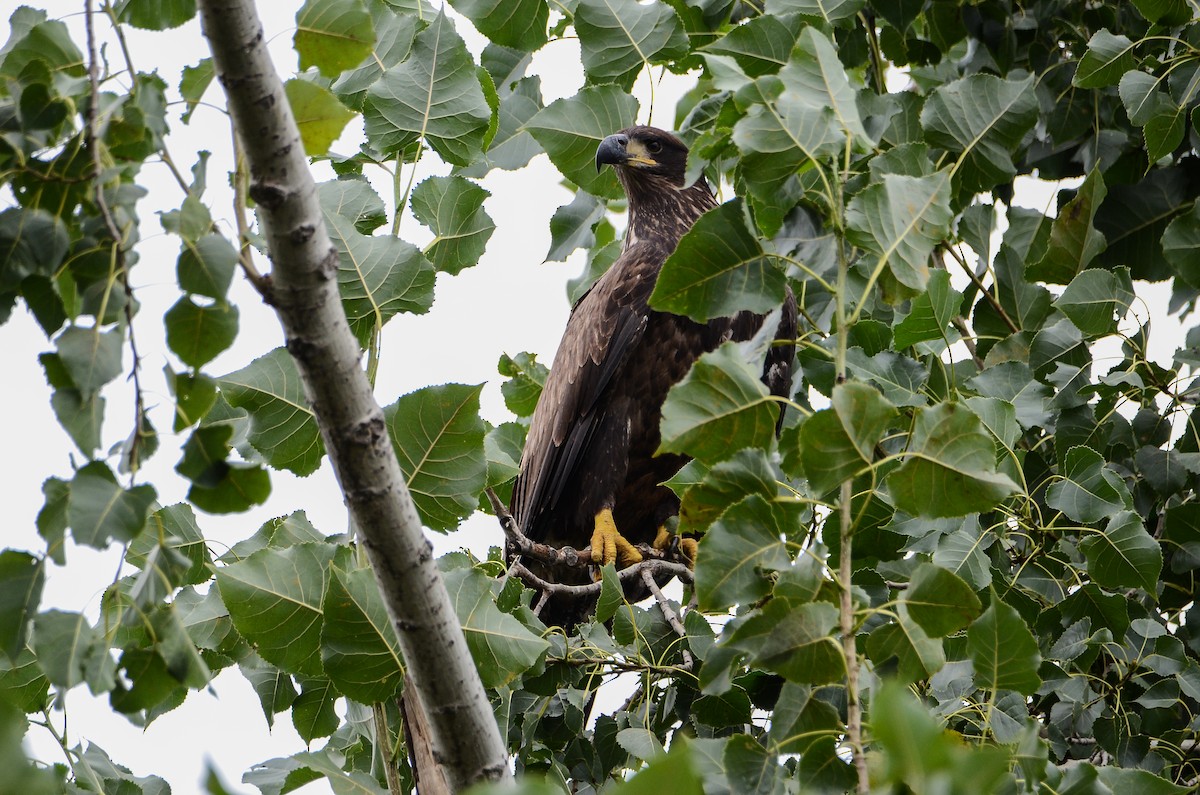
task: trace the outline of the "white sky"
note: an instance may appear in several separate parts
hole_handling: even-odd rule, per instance
[[[479,265],[455,277],[439,274],[434,309],[426,316],[399,315],[386,326],[377,397],[385,405],[415,388],[444,382],[489,383],[483,394],[483,416],[496,423],[510,418],[501,399],[495,365],[501,352],[535,351],[548,365],[567,317],[565,282],[582,269],[581,256],[563,263],[541,263],[550,243],[548,222],[555,209],[571,199],[544,154],[520,173],[494,171],[481,183],[493,193],[484,206],[498,226]],[[192,693],[184,704],[143,731],[109,709],[107,696],[93,697],[84,686],[71,691],[66,705],[70,741],[93,740],[136,774],[164,776],[178,795],[200,793],[205,760],[210,758],[234,791],[255,792],[239,779],[252,764],[305,749],[285,712],[269,733],[257,699],[242,674],[231,668],[213,680],[210,692]],[[0,417],[0,434],[14,451],[2,459],[5,509],[10,521],[2,545],[39,551],[45,548],[34,527],[42,503],[41,482],[50,475],[70,479],[72,458],[81,459],[51,413],[48,388],[35,353],[53,348],[21,305],[1,331],[0,368],[10,385]],[[160,450],[143,471],[142,482],[153,482],[164,506],[184,499],[188,483],[173,472],[184,437],[171,437],[172,402],[161,371],[170,360],[160,317],[179,296],[174,277],[179,240],[162,232],[156,213],[177,208],[184,196],[162,164],[147,164],[138,181],[151,192],[139,205],[142,240],[133,279],[141,311],[134,324],[142,356],[142,381],[153,421],[162,436]],[[216,552],[254,532],[265,520],[303,508],[322,533],[343,532],[347,518],[328,465],[303,481],[285,472],[271,472],[273,492],[266,505],[230,518],[199,515],[200,525]],[[228,219],[231,201],[226,176],[232,161],[226,116],[209,106],[198,109],[188,127],[178,121],[182,105],[171,107],[169,149],[178,167],[187,175],[199,149],[211,150],[206,200],[215,217]],[[42,607],[80,610],[97,619],[101,594],[119,569],[118,549],[100,553],[70,544],[66,569],[50,566]],[[127,30],[136,68],[159,71],[175,99],[180,71],[208,54],[196,20],[165,34]],[[239,340],[204,370],[216,376],[238,369],[283,341],[275,316],[238,277],[230,296],[242,312]],[[554,41],[536,55],[529,73],[541,75],[545,102],[576,93],[583,81],[576,40]],[[298,69],[291,43],[298,0],[259,3],[277,67],[285,79]],[[675,102],[689,83],[670,74],[655,87],[655,117],[648,118],[649,82],[644,74],[634,91],[643,104],[638,120],[672,127]],[[466,546],[481,556],[501,538],[492,518],[476,514],[457,534],[433,537],[439,553]],[[131,427],[133,410],[130,385],[120,380],[106,390],[105,448],[123,438]],[[45,762],[61,761],[61,752],[45,731],[33,726],[28,739],[35,754]],[[1053,213],[1052,191],[1031,181],[1016,202]],[[402,223],[402,237],[420,246],[428,242],[431,234],[409,215]],[[333,150],[355,152],[362,133],[357,118]],[[462,19],[456,27],[477,56],[486,42]],[[1156,358],[1168,360],[1179,337],[1159,331]],[[65,18],[82,50],[85,40],[81,13]],[[418,179],[449,170],[430,161],[419,164]],[[386,201],[392,194],[383,174],[368,172]],[[214,83],[204,99],[221,107],[225,100]],[[48,5],[60,13],[83,5],[56,0]],[[304,788],[305,794],[331,791],[323,780]],[[113,42],[105,21],[97,19],[103,42]],[[1157,285],[1155,305],[1165,305],[1167,291]],[[106,53],[115,69],[121,56],[111,45]],[[317,180],[332,178],[328,168],[318,167]],[[226,219],[224,234],[235,237]]]

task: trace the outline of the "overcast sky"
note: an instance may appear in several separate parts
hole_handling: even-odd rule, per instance
[[[386,326],[377,395],[383,405],[418,387],[446,382],[489,383],[483,394],[483,415],[493,423],[511,419],[501,400],[495,365],[501,352],[534,351],[549,365],[568,313],[564,283],[580,271],[583,260],[577,256],[566,263],[542,263],[550,241],[548,222],[555,209],[571,199],[544,154],[519,173],[493,171],[482,183],[492,194],[484,206],[498,226],[479,265],[453,277],[439,273],[435,306],[427,316],[399,315]],[[84,686],[72,690],[68,699],[69,738],[93,740],[137,774],[165,776],[177,795],[199,794],[205,761],[209,757],[235,791],[256,791],[239,781],[249,765],[304,749],[285,713],[269,733],[256,696],[236,668],[216,677],[209,692],[190,694],[184,705],[142,731],[109,709],[107,696],[93,697]],[[79,456],[49,410],[49,391],[35,353],[52,348],[22,305],[3,329],[0,366],[10,385],[0,417],[0,435],[11,449],[4,459],[8,524],[4,545],[41,551],[34,520],[42,505],[41,482],[50,475],[68,479]],[[160,317],[179,296],[174,277],[179,240],[163,233],[156,214],[178,207],[184,197],[164,166],[148,163],[138,180],[150,193],[139,205],[142,241],[132,279],[142,308],[134,324],[142,357],[142,380],[153,422],[163,436],[161,448],[144,470],[143,480],[154,484],[164,506],[184,499],[189,484],[173,472],[184,438],[169,435],[173,406],[161,370],[170,360]],[[201,527],[217,555],[269,519],[302,508],[322,533],[343,532],[347,521],[341,498],[327,465],[304,481],[284,472],[272,472],[273,493],[266,505],[233,517],[199,516]],[[187,173],[201,148],[210,150],[206,203],[232,239],[226,172],[232,167],[227,117],[212,107],[200,107],[187,127],[178,121],[182,106],[171,107],[169,149],[180,169]],[[117,573],[120,560],[117,548],[102,553],[69,544],[67,568],[50,567],[42,608],[80,609],[95,621],[103,591]],[[175,100],[180,70],[208,55],[197,20],[179,29],[159,34],[128,30],[132,56],[139,71],[159,71]],[[241,313],[241,330],[236,344],[204,369],[217,376],[237,369],[283,342],[275,316],[239,278],[231,294]],[[545,102],[576,93],[583,80],[576,40],[552,42],[536,55],[529,73],[541,75]],[[277,66],[285,80],[298,69],[291,43],[298,0],[273,0],[259,6]],[[643,74],[634,92],[643,103],[638,121],[671,127],[675,103],[689,81],[669,75],[655,86],[656,111],[649,117],[649,81]],[[438,553],[465,546],[482,555],[501,538],[492,518],[476,515],[456,534],[434,537]],[[120,381],[106,389],[105,447],[120,441],[131,427],[133,412],[130,385]],[[1052,190],[1027,180],[1016,202],[1052,213]],[[34,726],[28,739],[37,756],[47,762],[61,761],[61,753],[45,732]],[[420,247],[431,239],[428,231],[407,215],[400,235]],[[356,118],[333,150],[355,152],[361,139],[361,124]],[[457,19],[458,30],[476,56],[486,43],[465,20]],[[1169,360],[1177,335],[1159,328],[1155,357]],[[66,17],[79,47],[84,47],[83,16]],[[430,161],[419,164],[418,179],[449,170]],[[385,200],[392,194],[381,173],[369,173]],[[215,84],[204,100],[221,107],[225,100]],[[304,793],[330,792],[324,781],[307,786]],[[1151,301],[1164,306],[1166,292],[1158,286]],[[102,17],[97,24],[105,42],[113,42]],[[55,0],[53,10],[83,5]],[[318,167],[317,180],[331,179],[329,169]],[[107,48],[110,63],[120,63],[114,47]],[[11,195],[4,194],[0,206],[11,204]]]

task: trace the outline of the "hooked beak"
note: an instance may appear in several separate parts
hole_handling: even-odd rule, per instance
[[[625,148],[629,140],[627,135],[621,134],[614,134],[603,139],[597,148],[595,161],[598,173],[604,165],[617,165],[624,164],[630,158]]]

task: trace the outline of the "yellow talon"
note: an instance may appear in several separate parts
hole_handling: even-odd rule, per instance
[[[638,550],[623,537],[616,528],[611,510],[606,508],[595,516],[594,531],[591,540],[591,557],[594,564],[601,565],[616,562],[622,567],[639,562],[643,559]]]
[[[698,550],[698,540],[688,537],[680,537],[679,542],[680,549],[690,565],[694,567]],[[660,526],[653,544],[654,548],[663,551],[669,550],[676,536],[664,526]]]

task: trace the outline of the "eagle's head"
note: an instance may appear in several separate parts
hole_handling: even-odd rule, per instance
[[[651,182],[666,179],[676,186],[682,186],[686,169],[688,150],[685,144],[671,133],[650,126],[636,125],[604,138],[596,151],[596,164],[598,172],[605,164],[615,166],[622,183],[628,184],[632,180],[642,181],[649,177]]]

